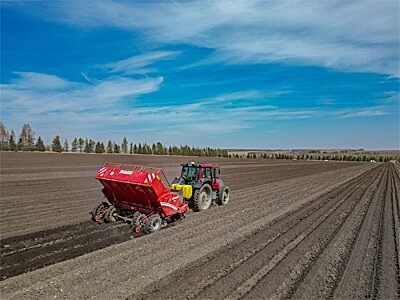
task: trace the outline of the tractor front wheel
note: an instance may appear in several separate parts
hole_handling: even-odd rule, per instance
[[[197,212],[209,209],[212,203],[212,190],[210,185],[208,184],[204,184],[201,188],[195,191],[193,198],[193,210]]]
[[[149,216],[144,223],[144,226],[143,231],[147,234],[149,234],[158,231],[162,226],[162,221],[161,217],[157,214],[156,214]]]

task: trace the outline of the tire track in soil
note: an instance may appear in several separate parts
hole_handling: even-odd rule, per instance
[[[128,226],[120,224],[105,224],[101,226],[90,221],[75,225],[63,226],[58,228],[51,233],[41,232],[13,238],[9,238],[1,241],[1,264],[0,271],[1,277],[0,281],[5,279],[11,277],[69,259],[100,249],[129,240],[132,236],[132,232]],[[98,226],[92,226],[92,223]]]
[[[132,298],[155,298],[159,297],[172,298],[177,294],[182,298],[191,298],[195,297],[204,298],[216,298],[242,296],[252,289],[264,275],[268,274],[269,269],[273,269],[285,256],[289,250],[288,245],[295,246],[305,238],[303,230],[313,224],[318,224],[318,218],[326,215],[322,222],[340,207],[349,204],[345,201],[349,195],[354,194],[358,186],[364,184],[364,190],[380,175],[383,167],[379,167],[366,172],[322,197],[279,219],[268,227],[258,231],[250,237],[245,237],[239,241],[236,241],[215,253],[205,257],[182,269],[176,271],[170,276],[147,287],[138,295],[133,295]],[[251,278],[243,288],[235,293],[228,295],[245,281]],[[250,275],[260,269],[260,265],[266,266],[252,279]],[[365,185],[367,181],[369,185]]]

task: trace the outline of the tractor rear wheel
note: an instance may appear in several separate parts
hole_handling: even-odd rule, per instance
[[[210,185],[208,184],[204,184],[201,188],[195,191],[193,198],[193,210],[197,212],[209,209],[212,203],[212,190]]]
[[[162,221],[161,217],[157,214],[156,214],[149,216],[144,223],[144,226],[143,231],[147,234],[149,234],[158,231],[162,226]]]
[[[226,205],[229,201],[229,189],[228,187],[224,187],[220,192],[218,196],[217,203],[219,205]]]

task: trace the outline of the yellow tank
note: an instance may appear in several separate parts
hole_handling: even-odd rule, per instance
[[[176,184],[172,184],[171,187],[173,190],[182,191],[182,196],[187,199],[191,198],[193,190],[191,185],[184,185]]]

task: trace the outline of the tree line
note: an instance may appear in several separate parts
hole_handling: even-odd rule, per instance
[[[55,136],[50,145],[46,145],[40,136],[35,140],[35,134],[30,125],[26,124],[23,125],[18,140],[14,131],[9,132],[4,124],[0,121],[0,151],[37,151],[68,152],[97,153],[119,153],[126,154],[169,155],[199,156],[208,157],[229,157],[228,151],[224,149],[205,147],[206,148],[192,147],[185,145],[168,147],[159,142],[153,144],[128,142],[128,138],[124,137],[120,145],[110,139],[106,145],[102,142],[91,139],[79,137],[74,138],[69,146],[68,139],[63,139],[58,135]]]
[[[372,161],[379,162],[388,162],[392,160],[396,160],[400,162],[400,157],[384,156],[350,155],[328,155],[330,154],[323,155],[303,154],[299,155],[295,155],[284,153],[268,153],[270,154],[264,153],[262,154],[253,152],[249,152],[245,157],[254,159],[258,158],[267,159],[276,159],[305,160],[340,161],[368,162]],[[235,154],[234,157],[242,157],[238,154]]]

